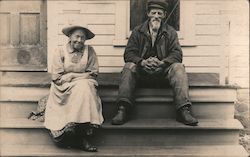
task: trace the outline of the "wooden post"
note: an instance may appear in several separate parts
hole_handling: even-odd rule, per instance
[[[220,12],[220,24],[221,30],[220,37],[221,35],[220,55],[220,59],[221,63],[220,68],[220,79],[219,81],[220,85],[225,85],[226,83],[226,78],[229,77],[225,75],[228,74],[227,68],[226,68],[228,61],[226,55],[228,52],[226,51],[230,50],[226,47],[230,46],[228,44],[228,31],[229,21],[226,19],[228,19],[225,13],[221,9]],[[220,8],[222,8],[221,6]]]

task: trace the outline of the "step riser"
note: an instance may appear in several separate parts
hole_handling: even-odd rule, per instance
[[[197,155],[174,155],[176,154],[168,155],[166,154],[162,155],[150,155],[144,154],[146,155],[136,155],[136,157],[225,157],[225,155]],[[116,155],[118,154],[114,155],[108,154],[109,155],[104,154],[106,155],[89,155],[84,157],[117,157]],[[43,156],[50,157],[71,157],[71,155],[66,155],[60,154],[58,155],[45,155]],[[248,155],[242,156],[243,155],[236,156],[238,155],[229,156],[229,155],[226,157],[249,157]],[[135,155],[119,155],[119,157],[135,157]],[[26,157],[31,156],[35,156],[37,155],[27,154],[22,155]],[[83,157],[83,155],[82,155],[78,155],[76,156]],[[8,156],[1,156],[4,157],[10,157]],[[40,155],[38,156],[42,156],[44,155]]]
[[[175,106],[171,103],[157,103],[153,102],[155,103],[137,103],[137,104],[130,114],[132,119],[145,119],[147,118],[156,119],[163,118],[161,119],[168,118],[175,118],[176,116],[176,111]],[[233,104],[227,103],[214,103],[216,104],[210,103],[193,103],[193,113],[197,118],[204,119],[232,119],[234,114],[234,108]],[[115,115],[117,111],[117,107],[112,104],[108,103],[105,103],[103,109],[104,116],[106,119],[110,119]]]
[[[2,92],[0,93],[1,97],[1,101],[37,101],[49,93],[49,88],[29,87],[0,87]],[[193,102],[234,102],[236,99],[236,92],[234,89],[212,88],[192,88],[189,93],[192,101]],[[152,100],[155,101],[172,101],[172,93],[170,89],[163,90],[161,89],[141,89],[136,92],[137,97],[138,96],[139,96],[138,101],[144,101],[146,100],[152,102]],[[117,93],[118,93],[117,88],[113,89],[100,88],[99,92],[101,97],[104,101],[108,100],[112,102],[116,101]],[[15,91],[15,94],[13,94],[13,91]]]
[[[101,134],[100,134],[96,141],[97,145],[118,146],[152,146],[150,145],[157,146],[174,146],[205,145],[221,145],[238,144],[238,131],[217,131],[207,130],[203,131],[199,130],[194,131],[186,130],[146,130],[142,131],[128,130],[119,130],[121,131],[113,130],[106,130]]]
[[[137,103],[134,109],[130,115],[132,115],[131,119],[142,118],[175,118],[175,114],[176,112],[173,104],[171,103],[158,103],[154,102],[150,103],[144,103]],[[193,103],[193,111],[194,115],[198,118],[207,119],[232,119],[234,114],[234,107],[233,103]],[[0,113],[1,117],[8,118],[24,118],[28,116],[31,111],[36,111],[37,105],[37,103],[10,102],[6,102],[4,103],[0,103]],[[111,119],[113,115],[115,115],[117,108],[115,104],[113,103],[103,103],[103,114],[106,120],[107,119]]]
[[[64,157],[68,156],[72,157],[92,157],[90,156],[97,157],[138,157],[247,157],[248,155],[244,149],[240,146],[231,145],[229,146],[179,146],[171,147],[173,146],[149,147],[136,147],[132,146],[128,147],[98,147],[99,151],[98,153],[89,153],[74,149],[60,149],[55,146],[51,145],[43,145],[35,146],[37,145],[27,146],[23,146],[17,145],[13,146],[12,144],[7,146],[2,146],[1,153],[2,156],[35,156],[58,157]]]
[[[6,85],[31,85],[35,86],[42,85],[49,85],[51,81],[51,76],[49,73],[45,72],[37,72],[33,71],[27,72],[23,72],[19,71],[19,72],[10,71],[6,71],[4,72],[0,72],[1,82],[1,84]],[[219,85],[219,74],[217,73],[187,73],[190,86],[194,86],[201,85],[201,86],[208,85]],[[118,85],[120,81],[121,77],[121,73],[99,73],[97,80],[100,85]]]
[[[176,146],[203,145],[229,145],[238,144],[238,136],[239,132],[236,130],[173,130],[126,130],[108,129],[106,130],[102,130],[98,133],[95,141],[94,141],[97,145],[106,146],[168,146]],[[49,144],[53,144],[53,143],[48,133],[45,129],[0,129],[1,137],[1,144],[6,145],[16,144],[25,145],[32,144],[30,145]]]

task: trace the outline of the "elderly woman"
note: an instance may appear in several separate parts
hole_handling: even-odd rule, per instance
[[[71,26],[63,29],[62,32],[69,37],[69,42],[64,46],[56,51],[54,54],[52,66],[52,81],[48,100],[45,113],[45,126],[49,131],[55,142],[58,146],[67,147],[77,147],[85,151],[96,152],[97,150],[96,146],[91,145],[89,141],[92,136],[94,129],[99,127],[103,121],[101,101],[97,93],[96,87],[98,86],[96,79],[98,72],[98,67],[97,56],[92,46],[85,45],[85,40],[91,39],[95,36],[91,31],[86,28],[79,26]]]

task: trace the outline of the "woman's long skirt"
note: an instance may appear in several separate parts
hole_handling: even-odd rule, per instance
[[[92,125],[101,125],[103,121],[101,101],[96,88],[98,84],[94,79],[85,79],[79,78],[81,79],[76,79],[59,86],[53,83],[51,85],[48,101],[46,108],[45,115],[45,122],[44,124],[46,128],[52,131],[56,131],[61,130],[68,124],[75,123],[79,124],[84,123],[88,123]]]

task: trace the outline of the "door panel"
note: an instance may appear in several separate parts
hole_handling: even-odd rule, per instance
[[[5,71],[9,70],[18,71],[29,71],[33,70],[38,71],[45,71],[47,67],[46,37],[46,1],[42,0],[30,1],[26,1],[22,0],[12,1],[2,0],[0,3],[0,28],[1,32],[0,39],[0,70]]]
[[[10,14],[8,13],[0,13],[0,22],[1,20],[0,28],[1,32],[0,39],[0,45],[9,45],[10,43]]]

